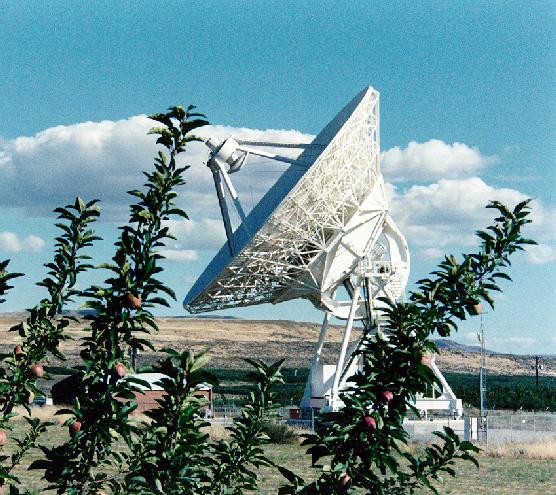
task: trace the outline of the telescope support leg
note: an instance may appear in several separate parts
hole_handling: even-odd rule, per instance
[[[324,317],[314,355],[310,370],[305,387],[303,397],[301,403],[301,407],[310,407],[310,404],[312,395],[312,379],[320,362],[322,351],[326,337],[331,316],[330,312],[326,311]]]
[[[331,407],[335,410],[337,409],[338,393],[340,379],[342,375],[344,362],[346,355],[355,315],[357,309],[357,305],[359,301],[359,290],[354,290],[352,297],[352,302],[348,319],[346,325],[343,338],[342,345],[335,373],[331,396]]]

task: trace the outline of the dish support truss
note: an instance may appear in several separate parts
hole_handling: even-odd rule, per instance
[[[365,271],[363,263],[362,269],[357,276],[352,275],[347,288],[352,298],[350,310],[343,334],[340,351],[335,364],[323,364],[322,355],[332,314],[326,310],[314,353],[309,375],[305,387],[300,406],[305,411],[312,409],[337,410],[343,407],[341,392],[349,386],[349,379],[362,368],[361,355],[357,353],[364,344],[365,337],[375,335],[381,325],[380,312],[373,306],[372,289],[374,285],[371,281],[374,274]],[[436,364],[433,356],[429,366],[441,385],[434,384],[431,396],[422,394],[414,398],[413,404],[423,417],[427,418],[430,413],[459,418],[463,417],[463,405],[461,399],[457,398]],[[350,348],[350,338],[352,333],[357,307],[362,301],[366,305],[368,318],[362,319],[363,326],[361,335]]]
[[[363,334],[372,334],[380,326],[380,318],[376,318],[381,296],[397,302],[403,298],[410,267],[409,251],[405,239],[390,216],[380,166],[379,131],[379,94],[370,87],[357,107],[328,144],[312,143],[304,144],[243,143],[230,138],[222,143],[209,139],[206,143],[212,152],[208,164],[213,174],[227,236],[231,261],[203,291],[185,305],[193,313],[265,303],[275,303],[300,298],[308,299],[325,314],[301,406],[336,409],[342,406],[340,394],[359,365],[355,352],[362,346],[363,336],[348,350],[355,320],[363,322]],[[245,246],[238,249],[236,237],[248,226],[230,176],[244,166],[250,153],[307,168],[299,181]],[[442,409],[457,417],[462,414],[461,404],[434,363],[431,367],[443,386],[438,397],[416,399],[416,407],[425,411]],[[335,365],[324,365],[321,358],[330,320],[332,316],[346,321],[340,352]],[[311,164],[248,147],[254,145],[311,148],[316,156]],[[226,199],[226,190],[242,221],[237,231],[232,232]],[[347,298],[337,297],[341,293],[347,293]]]

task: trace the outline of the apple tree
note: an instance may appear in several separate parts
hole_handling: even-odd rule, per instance
[[[290,483],[280,489],[280,494],[332,494],[336,493],[409,494],[426,487],[437,494],[433,481],[445,474],[455,476],[454,465],[458,459],[478,463],[473,455],[479,449],[468,441],[462,441],[449,427],[436,434],[442,442],[426,447],[421,455],[414,455],[406,447],[410,436],[403,428],[403,421],[409,412],[419,415],[413,404],[413,399],[436,382],[435,376],[427,365],[427,355],[438,350],[429,339],[435,334],[445,337],[457,330],[457,322],[477,313],[478,305],[483,301],[494,307],[492,291],[500,291],[498,280],[510,278],[505,271],[510,265],[510,256],[534,241],[522,237],[521,230],[529,222],[529,201],[524,201],[511,210],[496,201],[486,206],[498,212],[492,226],[476,233],[482,242],[479,252],[462,255],[460,260],[451,255],[445,257],[430,277],[418,281],[416,290],[411,291],[408,302],[395,303],[385,299],[384,319],[375,335],[366,335],[361,351],[363,368],[348,381],[352,384],[341,396],[345,406],[338,411],[324,414],[315,433],[306,437],[302,445],[308,446],[314,467],[321,470],[317,480],[309,483],[286,469],[280,469]]]
[[[237,495],[257,490],[259,466],[276,467],[286,479],[280,494],[333,494],[338,493],[407,494],[425,488],[436,492],[434,481],[444,474],[454,475],[454,463],[459,460],[475,462],[476,446],[461,440],[450,428],[438,433],[439,442],[414,455],[406,448],[409,438],[402,425],[409,412],[417,413],[412,399],[435,383],[435,378],[423,357],[438,350],[429,340],[432,335],[448,336],[457,329],[457,322],[468,317],[483,300],[493,306],[492,291],[499,291],[498,280],[506,279],[511,255],[533,241],[523,238],[520,230],[530,221],[527,200],[511,210],[494,201],[489,207],[499,212],[492,226],[477,233],[482,243],[478,252],[455,257],[447,255],[430,277],[420,280],[406,303],[386,302],[380,329],[373,320],[361,350],[362,368],[350,381],[351,385],[342,395],[343,409],[320,416],[315,433],[303,440],[315,468],[315,481],[306,481],[288,469],[275,465],[265,452],[266,430],[276,405],[273,387],[281,381],[280,362],[270,365],[252,359],[252,392],[241,416],[230,426],[230,439],[214,441],[207,436],[200,413],[205,402],[195,396],[197,385],[214,379],[202,369],[207,356],[165,349],[167,357],[150,368],[166,376],[159,382],[166,394],[160,401],[161,408],[148,412],[146,422],[132,421],[131,415],[136,408],[135,395],[144,384],[128,375],[127,350],[154,349],[148,334],[158,330],[151,308],[168,305],[167,298],[175,298],[174,292],[160,280],[160,250],[172,236],[165,221],[187,215],[174,204],[178,188],[183,185],[187,167],[178,164],[178,157],[196,137],[191,133],[208,123],[203,114],[177,106],[151,117],[158,125],[151,131],[165,150],[160,151],[142,189],[128,191],[134,199],[127,224],[121,227],[111,262],[100,266],[109,272],[103,283],[79,292],[76,287],[77,274],[91,267],[81,251],[97,238],[89,227],[99,214],[95,200],[87,203],[78,198],[74,204],[58,210],[60,221],[54,261],[48,264],[48,276],[40,283],[49,293],[15,329],[23,342],[4,358],[0,374],[0,426],[7,430],[15,405],[27,405],[32,393],[37,393],[36,380],[44,375],[43,365],[51,355],[63,359],[59,346],[72,319],[60,314],[64,304],[77,295],[86,298],[86,306],[94,311],[88,316],[88,335],[80,346],[82,362],[74,405],[58,412],[69,415],[65,440],[59,445],[40,445],[44,457],[33,462],[30,468],[41,470],[51,490],[60,494],[87,495],[107,493],[136,495],[173,494]],[[29,418],[29,431],[11,458],[0,456],[0,487],[9,480],[11,492],[17,494],[17,479],[10,473],[26,451],[36,445],[41,434],[49,425]],[[10,276],[0,264],[0,297],[6,292]]]
[[[15,346],[12,353],[2,356],[2,365],[0,369],[0,438],[7,438],[6,430],[10,430],[10,420],[17,415],[13,411],[15,406],[24,406],[29,412],[29,406],[36,394],[42,394],[36,383],[38,379],[46,377],[43,365],[52,357],[64,359],[59,350],[59,343],[67,338],[64,332],[74,318],[60,315],[65,304],[80,293],[75,287],[79,274],[92,266],[88,263],[89,257],[82,251],[91,245],[97,238],[89,227],[99,214],[94,201],[85,203],[78,197],[73,204],[55,210],[60,221],[55,225],[62,231],[56,239],[54,259],[45,266],[49,269],[47,275],[38,285],[45,287],[49,295],[28,311],[28,317],[10,330],[18,332],[21,342]],[[11,473],[26,452],[36,445],[37,439],[51,423],[43,422],[36,418],[25,417],[29,427],[23,439],[12,439],[17,446],[11,456],[0,455],[0,489],[5,485],[7,479],[15,479]],[[0,265],[0,290],[3,295],[8,288],[7,281],[21,274],[7,274],[6,269],[7,261]]]

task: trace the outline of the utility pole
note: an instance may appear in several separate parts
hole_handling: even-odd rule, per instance
[[[478,338],[481,346],[480,357],[480,415],[483,420],[486,416],[487,405],[486,396],[487,389],[486,384],[485,356],[485,345],[484,328],[481,315],[480,333],[478,334]]]
[[[133,370],[133,374],[137,372],[137,352],[138,352],[136,348],[128,348],[128,355],[131,361],[131,366]]]
[[[487,395],[485,360],[485,341],[483,319],[483,315],[481,312],[480,319],[480,331],[477,336],[480,343],[480,396],[480,422],[479,431],[483,436],[482,440],[488,443],[487,414]]]
[[[539,388],[539,371],[544,369],[544,366],[541,364],[539,364],[539,357],[537,354],[535,357],[535,365],[530,367],[534,369],[535,369],[536,377],[536,390],[538,394]]]

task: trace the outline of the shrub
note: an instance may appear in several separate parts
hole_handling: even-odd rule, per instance
[[[268,425],[266,432],[269,438],[269,443],[276,444],[293,444],[297,442],[299,437],[295,430],[291,428],[283,422],[273,422]]]

